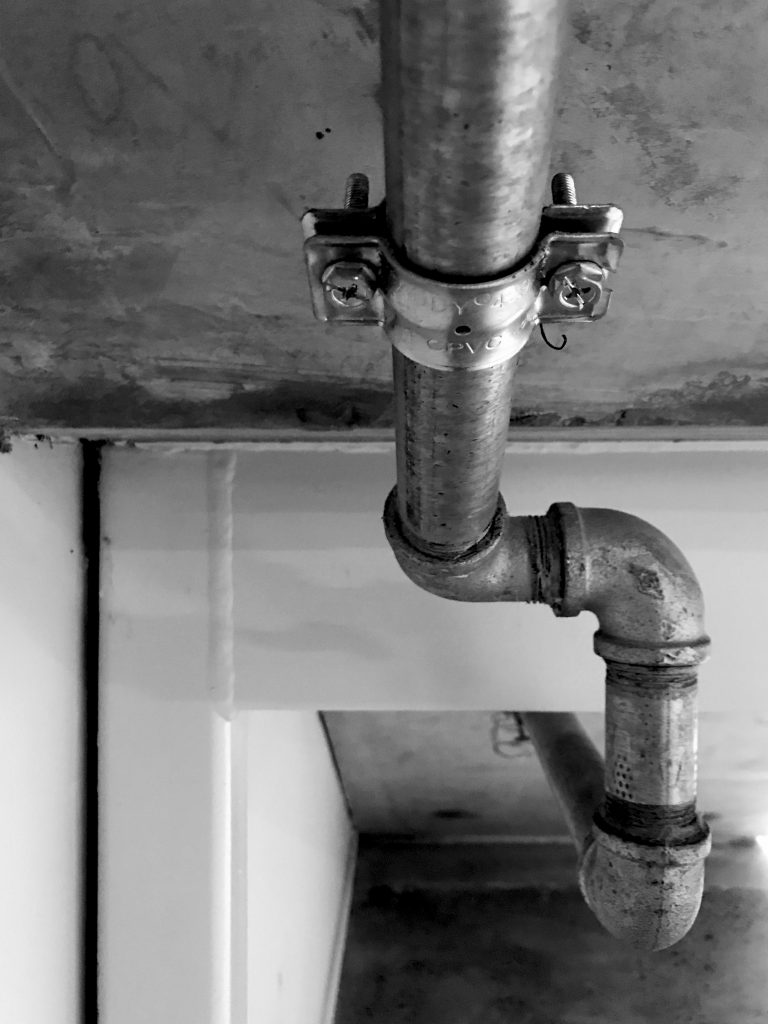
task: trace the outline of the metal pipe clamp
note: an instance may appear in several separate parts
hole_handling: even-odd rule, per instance
[[[537,277],[537,259],[533,259],[516,272],[491,281],[467,283],[445,282],[425,277],[403,266],[388,251],[386,259],[387,278],[383,288],[384,328],[393,346],[406,356],[421,365],[438,369],[481,369],[501,364],[512,358],[524,347],[537,320],[537,301],[541,287]]]

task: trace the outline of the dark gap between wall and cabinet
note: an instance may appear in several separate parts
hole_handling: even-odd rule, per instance
[[[98,845],[99,823],[98,791],[100,628],[101,522],[101,464],[103,441],[81,440],[81,536],[83,583],[82,663],[83,695],[83,833],[82,902],[82,957],[81,996],[82,1020],[90,1024],[98,1019]]]

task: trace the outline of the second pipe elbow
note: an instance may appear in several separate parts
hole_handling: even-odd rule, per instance
[[[565,504],[549,510],[558,523],[562,553],[559,614],[570,615],[589,609],[599,618],[594,650],[606,660],[605,753],[605,796],[595,815],[591,839],[581,859],[580,884],[587,903],[607,930],[637,947],[651,951],[667,948],[686,935],[698,913],[704,885],[704,861],[712,845],[708,828],[696,813],[697,761],[697,671],[709,648],[701,589],[686,558],[665,534],[639,518],[610,509],[580,509]]]
[[[562,556],[559,603],[553,607],[557,615],[570,616],[586,610],[596,614],[600,625],[595,644],[596,652],[608,660],[632,664],[695,665],[705,658],[710,643],[704,625],[704,606],[701,588],[689,563],[677,546],[660,530],[636,516],[612,509],[582,508],[563,503],[552,506],[546,516],[556,522]]]
[[[548,603],[560,617],[591,610],[600,621],[594,649],[606,662],[606,723],[604,797],[596,812],[581,864],[580,883],[587,902],[602,924],[614,935],[647,950],[663,949],[687,933],[698,912],[703,888],[703,862],[710,848],[709,830],[696,813],[696,714],[697,668],[708,650],[701,590],[692,569],[677,547],[660,531],[637,517],[609,509],[580,509],[568,504],[553,505],[545,516],[507,517],[501,498],[488,532],[468,551],[456,557],[433,557],[413,547],[401,527],[394,490],[387,500],[384,515],[386,533],[401,568],[412,581],[432,594],[460,601],[527,601]]]

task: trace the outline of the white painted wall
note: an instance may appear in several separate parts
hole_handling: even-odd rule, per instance
[[[558,622],[547,607],[503,604],[469,605],[444,601],[421,592],[402,575],[384,539],[380,518],[384,499],[395,478],[392,450],[293,450],[288,446],[263,452],[242,446],[237,455],[232,502],[233,655],[238,708],[512,708],[587,711],[603,708],[603,662],[591,652],[596,620],[588,614]],[[613,507],[639,514],[669,534],[684,550],[703,584],[713,645],[711,661],[702,670],[701,707],[708,710],[764,707],[768,698],[762,682],[764,581],[768,575],[768,451],[717,451],[673,445],[652,453],[631,447],[565,445],[509,451],[501,485],[511,513],[544,513],[553,500]],[[185,665],[193,656],[183,637],[207,627],[205,584],[192,581],[191,566],[205,552],[205,534],[191,535],[185,525],[199,515],[207,452],[112,451],[114,506],[121,508],[120,528],[111,525],[111,557],[120,563],[122,584],[113,610],[115,629],[125,634],[142,628],[167,652],[179,648]],[[179,688],[178,673],[164,685]]]
[[[241,897],[244,822],[240,816],[241,763],[233,754],[238,724],[233,725],[228,600],[230,458],[226,453],[161,459],[134,479],[131,460],[106,450],[103,465],[103,633],[100,741],[100,1008],[103,1024],[169,1024],[240,1024],[242,1018],[242,963],[244,936],[240,918],[231,911]]]
[[[591,652],[596,619],[590,614],[558,621],[546,606],[453,603],[423,593],[403,576],[386,543],[380,520],[383,503],[395,477],[393,453],[281,452],[239,451],[233,502],[235,654],[239,706],[418,709],[489,708],[602,711],[604,662]],[[708,628],[713,640],[712,657],[701,674],[701,708],[712,710],[766,707],[768,694],[763,684],[765,580],[768,576],[768,451],[713,451],[676,448],[655,452],[576,445],[507,454],[501,487],[511,514],[543,514],[553,501],[621,508],[650,520],[681,546],[700,578],[706,598]]]
[[[351,831],[315,711],[319,709],[519,708],[600,711],[603,702],[602,663],[591,652],[592,616],[558,622],[545,607],[453,604],[422,593],[403,576],[385,542],[379,516],[395,472],[392,450],[212,450],[116,449],[105,451],[104,662],[102,741],[102,866],[101,1005],[105,1024],[166,1024],[170,1018],[192,1024],[328,1024],[350,875]],[[764,580],[768,571],[768,451],[636,450],[563,446],[537,451],[509,451],[502,485],[511,512],[542,514],[553,500],[618,507],[646,517],[680,543],[703,581],[715,654],[702,676],[702,706],[709,709],[764,708],[762,629]]]
[[[12,453],[0,455],[0,540],[2,639],[0,646],[0,767],[3,838],[0,849],[0,1019],[11,1024],[75,1024],[79,1019],[81,875],[81,765],[82,687],[81,677],[82,611],[79,506],[79,451],[77,445],[47,445],[16,441]]]
[[[261,711],[247,713],[248,757],[248,1023],[257,1024],[331,1024],[343,950],[355,863],[356,841],[318,714],[313,712]]]
[[[243,712],[234,707],[231,506],[234,457],[225,451],[148,458],[114,450],[104,452],[104,621],[101,744],[101,872],[100,1003],[104,1024],[164,1024],[171,1020],[199,1024],[325,1024],[335,991],[336,956],[341,944],[354,855],[353,834],[318,717],[315,713]]]

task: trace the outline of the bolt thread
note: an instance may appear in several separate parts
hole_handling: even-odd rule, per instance
[[[575,184],[573,177],[569,174],[565,172],[558,172],[552,179],[551,186],[553,203],[557,205],[576,205],[577,203]]]
[[[354,172],[347,178],[344,205],[345,209],[352,209],[363,210],[368,209],[369,201],[369,179],[364,173]]]

